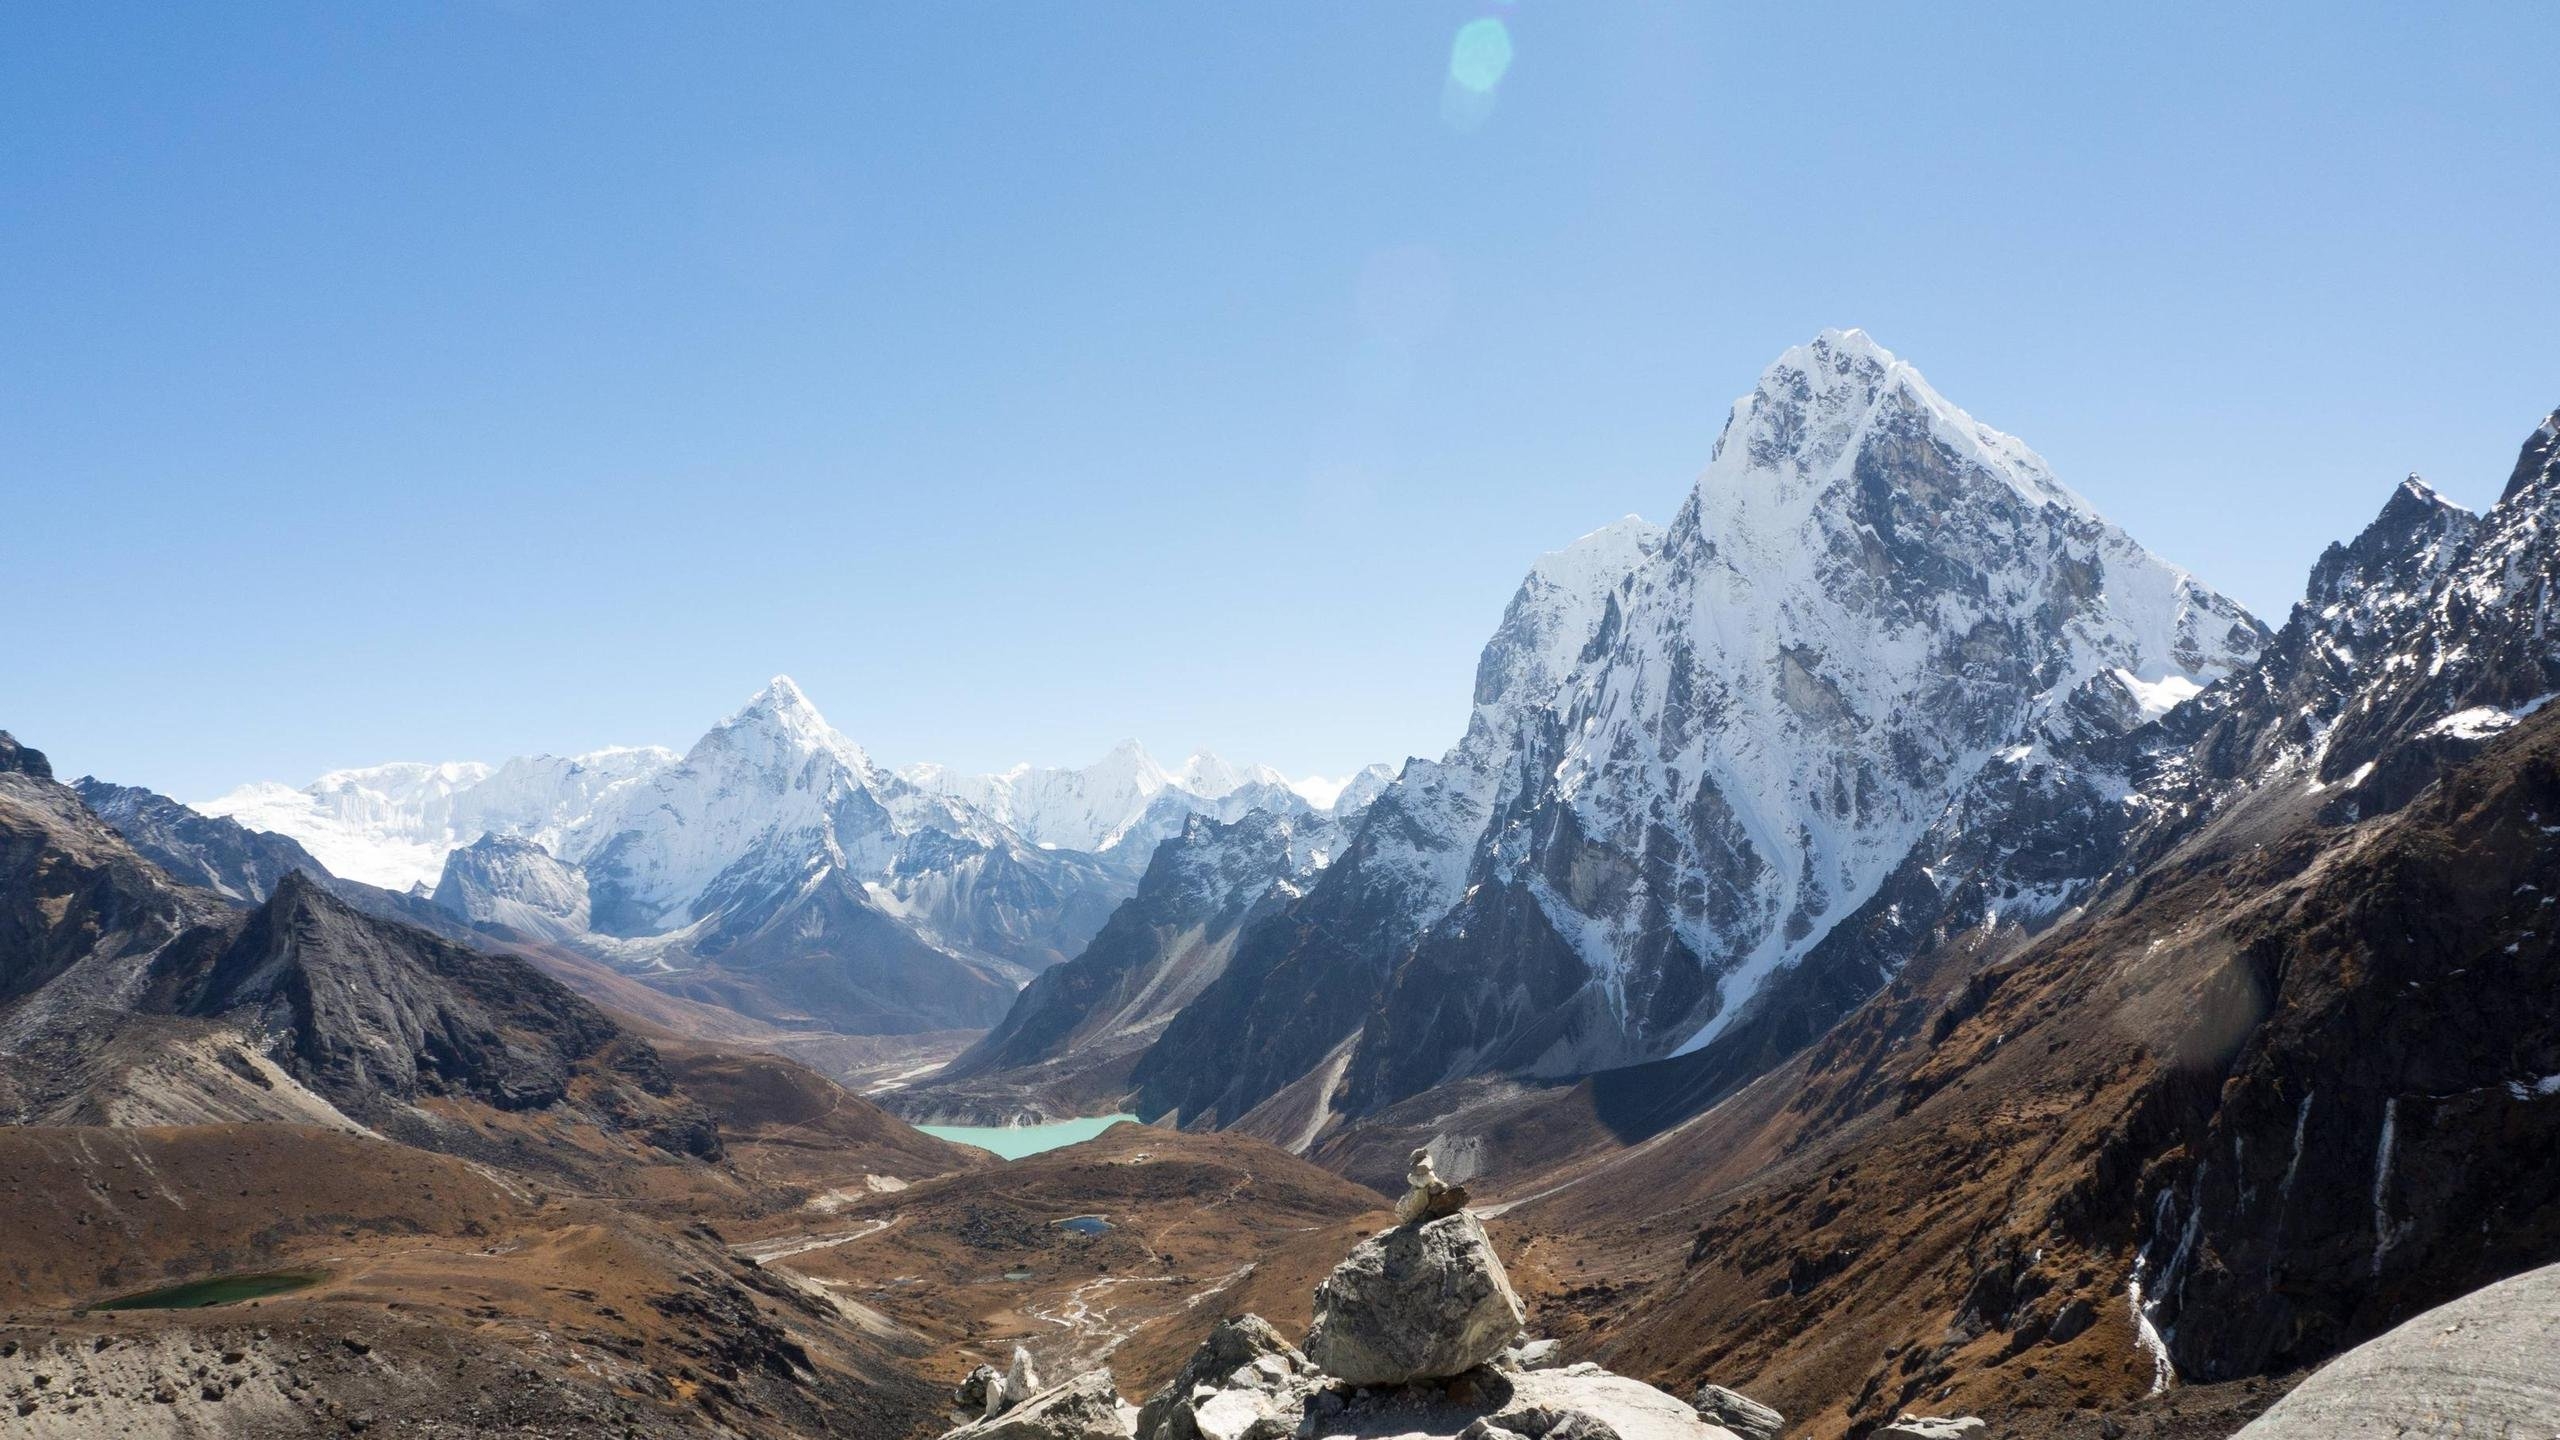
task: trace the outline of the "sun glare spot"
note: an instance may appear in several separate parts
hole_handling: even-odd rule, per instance
[[[1484,17],[1469,22],[1457,31],[1450,60],[1450,76],[1457,84],[1479,94],[1488,94],[1500,83],[1512,62],[1513,46],[1507,27],[1500,18]]]

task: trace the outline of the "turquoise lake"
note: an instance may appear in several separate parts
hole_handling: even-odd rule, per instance
[[[1006,1160],[1013,1160],[1093,1139],[1114,1124],[1138,1119],[1129,1113],[1092,1117],[1029,1126],[991,1127],[925,1125],[917,1127],[921,1132],[945,1140],[987,1150]]]

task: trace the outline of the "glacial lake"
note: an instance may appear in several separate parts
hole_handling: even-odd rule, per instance
[[[1116,1124],[1139,1118],[1131,1114],[1119,1114],[1023,1126],[993,1127],[918,1125],[923,1133],[945,1140],[986,1150],[1009,1161],[1089,1140]]]
[[[267,1272],[255,1274],[221,1276],[114,1298],[89,1307],[94,1310],[183,1309],[225,1305],[306,1288],[326,1278],[324,1274],[309,1272]]]

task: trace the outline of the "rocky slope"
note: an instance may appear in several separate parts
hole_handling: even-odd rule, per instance
[[[931,1080],[890,1098],[901,1113],[999,1123],[1021,1115],[1053,1117],[1114,1109],[1129,1089],[1129,1069],[1171,1020],[1224,972],[1241,932],[1302,893],[1346,842],[1361,813],[1356,795],[1333,812],[1258,808],[1229,823],[1194,814],[1177,837],[1160,845],[1134,896],[1120,907],[1082,954],[1034,979],[995,1029]]]
[[[590,1004],[516,959],[469,948],[353,910],[300,870],[288,873],[261,905],[245,911],[171,881],[92,815],[72,791],[25,769],[0,776],[0,1042],[0,1101],[19,1123],[140,1123],[277,1118],[397,1132],[433,1145],[473,1148],[479,1136],[436,1115],[430,1102],[461,1098],[503,1111],[563,1109],[666,1148],[715,1154],[717,1141],[703,1116],[674,1095],[653,1053]]]
[[[2031,934],[2091,892],[2140,816],[2126,805],[2127,738],[2175,700],[2254,661],[2265,634],[2241,609],[2146,552],[2059,484],[2032,451],[1954,409],[1909,367],[1855,331],[1827,333],[1781,358],[1736,407],[1708,469],[1667,531],[1625,521],[1539,563],[1485,654],[1467,736],[1440,764],[1412,764],[1309,894],[1245,934],[1224,974],[1136,1068],[1145,1111],[1312,1140],[1330,1123],[1473,1074],[1567,1075],[1712,1047],[1738,1083],[1807,1041],[1931,943],[1969,929]]]
[[[2472,522],[2405,488],[2363,538],[2330,554],[2267,659],[2130,740],[2135,767],[2196,788],[2155,799],[2127,843],[2131,872],[2046,936],[2012,949],[1929,948],[1813,1048],[1720,1105],[1695,1082],[1703,1051],[1524,1101],[1538,1117],[1602,1117],[1638,1146],[1572,1159],[1509,1217],[1580,1260],[1538,1276],[1580,1314],[1599,1353],[1653,1378],[1735,1376],[1821,1433],[1856,1432],[1910,1404],[1949,1405],[2015,1417],[2147,1404],[2146,1393],[2272,1381],[2446,1298],[2560,1254],[2560,1133],[2560,1013],[2553,1012],[2551,892],[2560,884],[2560,719],[2536,710],[2554,660],[2525,543],[2554,520],[2545,426],[2498,508]],[[2324,779],[2316,743],[2350,731],[2372,743]],[[2372,783],[2391,773],[2428,776],[2418,789]]]
[[[237,903],[254,904],[265,900],[286,875],[298,870],[320,875],[327,872],[308,850],[287,835],[251,830],[231,820],[203,815],[153,791],[83,777],[71,786],[85,806],[119,833],[141,854],[180,882],[207,889]]]

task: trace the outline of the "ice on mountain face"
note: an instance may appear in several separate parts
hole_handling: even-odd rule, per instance
[[[2128,670],[2119,669],[2112,672],[2134,700],[2144,721],[2156,719],[2199,694],[2204,686],[2184,674],[2173,674],[2147,680]]]
[[[2084,817],[2101,832],[2122,824],[2123,780],[2063,760],[2255,660],[2265,633],[2245,611],[2144,550],[2059,482],[2027,446],[1971,419],[1860,331],[1832,331],[1780,358],[1736,407],[1708,467],[1667,529],[1625,520],[1536,565],[1483,656],[1467,738],[1441,764],[1412,766],[1372,811],[1396,827],[1356,843],[1358,870],[1329,876],[1320,893],[1372,872],[1396,875],[1424,933],[1362,1041],[1346,1082],[1355,1105],[1376,1104],[1462,1073],[1495,1068],[1563,1075],[1709,1041],[1768,977],[1803,958],[1927,844],[1961,837],[1966,818]],[[2048,915],[2095,877],[2040,873],[2040,862],[1990,879],[2019,917]],[[1558,1004],[1555,947],[1588,977]]]
[[[477,762],[399,763],[332,772],[300,790],[270,782],[249,785],[194,808],[258,829],[288,835],[304,844],[333,874],[399,891],[437,882],[447,853],[485,834],[525,835],[548,846],[586,818],[609,793],[675,760],[673,752],[655,747],[613,747],[575,757],[522,757],[495,768]]]
[[[1304,777],[1289,783],[1293,790],[1317,809],[1339,816],[1358,814],[1396,778],[1396,770],[1383,764],[1372,764],[1351,775],[1337,779],[1319,776]]]
[[[1604,882],[1596,855],[1560,872],[1546,855],[1496,856],[1495,873],[1539,874],[1550,916],[1609,987],[1646,934],[1667,932],[1723,976],[1723,1015],[1765,974],[1799,956],[1868,895],[1993,756],[2018,744],[2100,675],[2125,685],[2147,709],[2252,661],[2261,633],[2243,610],[2142,549],[2061,484],[2027,446],[1971,419],[1861,332],[1830,332],[1782,357],[1737,406],[1705,475],[1632,586],[1621,633],[1569,685],[1547,803],[1570,807],[1578,846],[1617,858],[1626,879]]]

